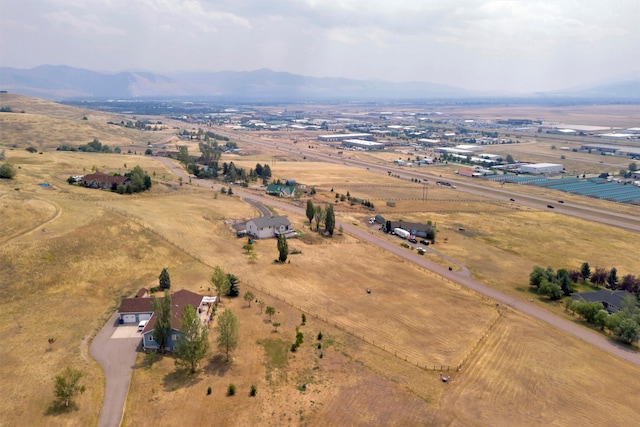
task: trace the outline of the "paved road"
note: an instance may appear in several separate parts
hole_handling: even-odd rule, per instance
[[[93,340],[89,350],[92,357],[100,363],[106,379],[105,395],[98,423],[98,427],[118,427],[121,422],[132,373],[134,368],[136,356],[136,350],[141,340],[139,334],[133,338],[111,338],[118,325],[118,314],[116,311]]]
[[[439,275],[462,286],[466,287],[494,300],[498,303],[507,305],[533,318],[543,322],[633,364],[640,366],[640,354],[633,352],[600,334],[592,331],[572,322],[557,316],[542,308],[535,305],[504,294],[465,275],[453,272],[425,258],[382,238],[373,231],[366,228],[354,226],[348,223],[336,223],[336,227],[342,226],[344,231],[356,237],[368,242]],[[305,215],[304,209],[293,206],[285,202],[274,199],[252,194],[248,195],[251,199],[263,204],[303,216]],[[166,165],[178,176],[186,177],[184,171],[169,160],[164,158],[157,158]],[[211,187],[211,182],[201,181],[200,186]],[[244,196],[243,191],[237,190],[236,195]]]

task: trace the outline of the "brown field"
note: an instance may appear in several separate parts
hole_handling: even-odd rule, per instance
[[[215,349],[195,377],[177,373],[170,358],[162,358],[150,368],[139,354],[127,402],[124,425],[175,424],[206,425],[568,425],[632,425],[637,419],[638,384],[627,379],[638,377],[639,369],[509,310],[499,317],[494,304],[345,234],[327,240],[310,231],[304,217],[288,216],[303,236],[290,242],[290,249],[300,250],[286,266],[272,263],[277,254],[275,240],[256,242],[257,261],[251,264],[241,248],[246,241],[235,237],[224,220],[251,218],[258,213],[239,199],[187,184],[181,186],[161,163],[147,156],[46,152],[41,155],[7,149],[7,157],[20,168],[15,181],[0,181],[0,338],[5,344],[0,352],[0,375],[7,398],[0,403],[0,425],[95,425],[103,396],[104,378],[98,365],[87,355],[87,342],[124,297],[143,286],[155,285],[161,267],[169,267],[173,289],[185,288],[212,295],[209,277],[216,264],[241,278],[241,293],[248,289],[279,310],[273,320],[283,323],[277,334],[255,303],[249,309],[241,298],[222,301],[240,317],[240,346],[227,365]],[[640,262],[634,255],[638,234],[546,212],[506,204],[430,186],[427,203],[422,201],[422,186],[342,165],[292,160],[298,156],[283,156],[271,166],[275,177],[288,177],[318,188],[317,201],[332,202],[337,191],[376,201],[377,211],[398,219],[435,222],[439,232],[434,249],[464,265],[477,278],[506,293],[525,298],[529,271],[534,264],[576,268],[586,259],[593,266],[616,266],[621,275],[639,271]],[[138,164],[155,178],[150,193],[129,197],[67,185],[66,177],[97,169],[122,172]],[[77,398],[78,409],[62,416],[51,410],[53,377],[69,364],[83,369],[88,392]],[[363,225],[371,211],[338,203],[337,219]],[[259,148],[249,156],[226,156],[245,168],[273,161],[270,151]],[[304,345],[294,354],[288,351],[303,310],[307,313]],[[433,366],[462,364],[462,372],[452,372],[452,384],[441,383]],[[80,128],[86,124],[70,117],[68,133]],[[239,389],[235,397],[224,396],[229,382]],[[322,359],[314,336],[323,331]],[[391,193],[397,202],[395,209],[383,205]],[[258,396],[248,397],[250,384],[258,385]],[[47,189],[37,186],[44,181],[53,185]],[[51,352],[46,341],[55,336]]]

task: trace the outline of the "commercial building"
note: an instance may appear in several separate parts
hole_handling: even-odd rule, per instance
[[[373,139],[372,135],[368,133],[353,133],[349,134],[341,134],[319,135],[317,138],[318,140],[326,142],[335,142],[342,141],[350,139],[354,139],[371,140]]]
[[[537,175],[546,174],[552,175],[562,173],[564,168],[562,164],[546,163],[538,163],[536,164],[532,164],[522,165],[520,169],[521,173],[525,173]]]
[[[380,150],[384,149],[384,144],[382,143],[364,140],[358,139],[349,139],[342,141],[342,145],[347,148],[359,148],[367,150]]]

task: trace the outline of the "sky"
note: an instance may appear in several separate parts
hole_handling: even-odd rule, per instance
[[[473,90],[524,93],[561,89],[608,80],[640,78],[640,0],[530,0],[502,1],[461,0],[58,0],[0,0],[0,66],[30,68],[45,64],[64,65],[105,72],[148,71],[168,75],[182,71],[250,71],[264,68],[315,77],[338,77],[399,82],[416,81],[445,84]]]

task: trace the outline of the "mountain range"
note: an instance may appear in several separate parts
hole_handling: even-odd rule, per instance
[[[129,72],[107,73],[66,66],[44,65],[29,69],[0,67],[0,90],[55,100],[79,98],[115,98],[119,99],[167,97],[216,98],[232,100],[261,101],[394,100],[468,99],[517,97],[506,93],[475,92],[453,86],[422,82],[408,82],[404,83],[340,78],[320,78],[262,69],[253,71],[185,72],[168,76],[149,72]],[[550,92],[537,93],[523,96],[536,99],[564,98],[605,100],[609,102],[640,102],[640,78],[630,80]]]

